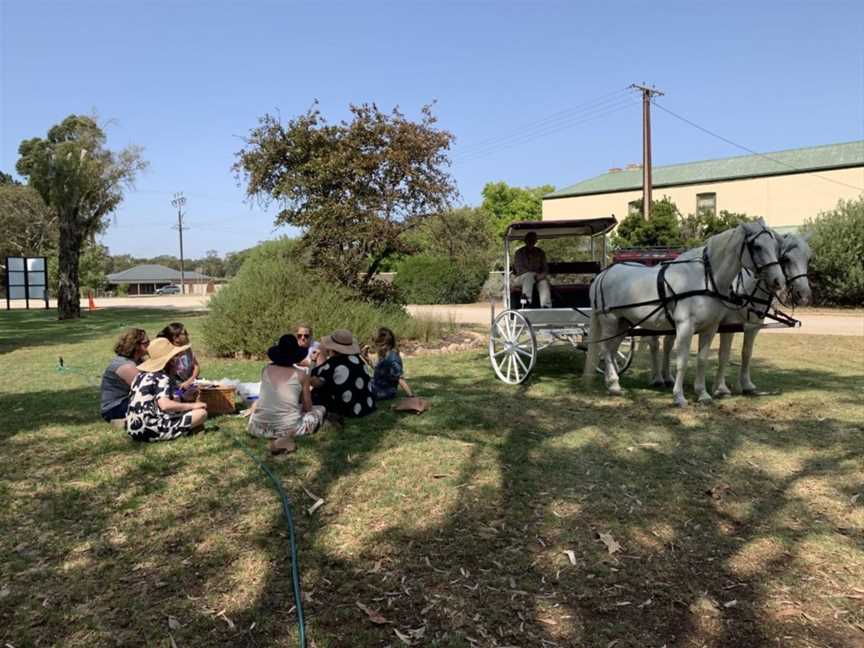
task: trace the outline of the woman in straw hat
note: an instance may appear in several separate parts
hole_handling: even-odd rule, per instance
[[[149,442],[172,440],[188,434],[203,424],[207,417],[206,403],[201,402],[187,403],[174,400],[173,395],[177,384],[178,357],[188,349],[190,345],[176,346],[167,338],[155,338],[148,347],[149,359],[138,365],[138,370],[142,372],[133,380],[131,398],[126,418],[127,433],[133,440]]]
[[[272,363],[262,369],[260,394],[249,420],[248,431],[252,436],[274,439],[270,447],[273,453],[290,452],[295,449],[293,438],[311,434],[319,427],[325,416],[325,408],[312,403],[309,378],[304,370],[295,366],[306,358],[308,349],[299,345],[297,338],[289,334],[281,337],[278,344],[269,348],[267,354]]]
[[[311,371],[311,383],[314,388],[313,399],[316,403],[324,405],[329,413],[352,417],[362,417],[374,411],[375,403],[371,389],[371,379],[360,356],[360,349],[351,332],[347,330],[337,330],[321,339],[320,345],[328,355],[326,360]]]

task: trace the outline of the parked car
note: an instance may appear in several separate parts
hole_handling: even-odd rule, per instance
[[[176,284],[169,284],[156,289],[155,294],[161,294],[159,295],[170,294],[180,294],[181,290],[180,286]]]

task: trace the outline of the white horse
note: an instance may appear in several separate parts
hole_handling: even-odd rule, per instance
[[[614,264],[594,278],[591,288],[592,313],[584,375],[586,380],[593,378],[601,355],[603,355],[605,384],[611,394],[621,394],[621,389],[614,359],[619,344],[630,329],[637,326],[644,329],[660,331],[673,327],[676,332],[674,347],[677,372],[673,392],[675,405],[686,406],[683,383],[693,333],[700,333],[699,355],[694,386],[700,402],[708,402],[712,400],[705,388],[705,363],[711,340],[726,312],[730,286],[743,267],[754,270],[775,294],[785,289],[785,278],[779,266],[779,238],[761,219],[736,227],[709,238],[700,257],[648,267],[637,264]]]
[[[728,310],[720,325],[743,325],[744,336],[738,382],[742,394],[755,394],[757,390],[750,377],[750,365],[754,343],[763,323],[772,298],[772,293],[761,280],[745,268],[738,276],[733,287],[735,293],[744,299],[743,306]],[[781,239],[780,264],[786,280],[787,296],[793,305],[807,305],[811,300],[811,291],[807,275],[811,251],[806,237],[787,234]],[[662,364],[659,357],[659,342],[657,338],[648,338],[652,357],[653,377],[652,384],[656,386],[670,386],[673,382],[670,375],[670,355],[672,336],[665,336],[664,349]],[[714,384],[714,397],[728,396],[732,393],[726,384],[726,370],[731,350],[734,333],[720,333],[720,345],[718,353],[718,366]],[[683,254],[679,257],[699,258],[702,248],[697,248]]]

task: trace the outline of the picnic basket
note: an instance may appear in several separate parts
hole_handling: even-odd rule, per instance
[[[235,412],[236,389],[232,386],[214,385],[200,388],[197,400],[206,403],[208,414],[230,414]]]

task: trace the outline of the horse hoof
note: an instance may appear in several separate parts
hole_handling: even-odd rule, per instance
[[[704,404],[709,404],[713,402],[713,398],[708,394],[707,393],[703,393],[703,394],[699,396],[698,401],[699,403]]]
[[[670,386],[670,384],[665,381],[661,379],[656,379],[658,380],[653,380],[651,383],[651,387],[658,388],[664,388]]]
[[[713,396],[718,399],[727,397],[731,396],[731,392],[728,388],[719,389],[715,390]]]
[[[615,387],[617,388],[609,388],[607,393],[611,396],[622,396],[623,394],[623,390],[619,387]]]
[[[674,379],[668,378],[669,379],[664,379],[664,386],[667,387],[673,387],[675,383]]]
[[[755,387],[751,387],[743,388],[741,389],[741,393],[746,396],[753,396],[757,395],[758,391]]]
[[[687,399],[683,396],[676,396],[674,399],[674,404],[678,407],[685,407],[689,404],[688,403]]]

